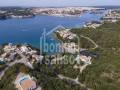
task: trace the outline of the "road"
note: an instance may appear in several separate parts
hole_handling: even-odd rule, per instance
[[[95,45],[95,47],[91,49],[95,49],[99,47],[98,46],[93,40],[88,37],[81,35],[80,34],[81,37],[87,39],[88,40]]]
[[[79,80],[78,75],[76,79],[73,79],[59,74],[58,77],[59,79],[63,80],[64,79],[69,80],[78,85],[81,85],[79,86],[85,89],[83,90],[94,90],[85,86],[87,85],[81,83]]]
[[[69,80],[76,84],[81,86],[82,87],[87,89],[85,90],[89,90],[90,89],[85,86],[87,85],[85,85],[80,82],[79,83],[78,77],[75,79],[70,78],[59,74],[58,77],[59,79],[63,80],[64,79]]]

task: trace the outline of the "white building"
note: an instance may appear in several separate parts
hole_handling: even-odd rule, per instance
[[[28,52],[28,48],[25,46],[21,46],[20,50],[21,48],[21,52]]]

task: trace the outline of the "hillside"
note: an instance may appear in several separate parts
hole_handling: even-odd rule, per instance
[[[43,64],[34,64],[34,69],[32,70],[27,70],[27,74],[28,72],[30,75],[35,77],[37,81],[37,85],[41,86],[43,90],[120,90],[120,22],[116,22],[118,23],[106,23],[96,29],[88,28],[76,29],[72,29],[71,31],[76,34],[80,37],[80,46],[81,48],[85,48],[93,52],[98,54],[98,57],[92,59],[92,64],[87,67],[83,72],[84,73],[79,73],[79,70],[77,70],[73,69],[73,65],[67,64],[57,64],[51,65],[50,62],[47,66],[45,63],[45,62],[48,58],[51,62],[52,58],[51,57],[45,58],[43,60]],[[20,70],[16,70],[16,68],[20,68],[22,66],[15,65],[8,70],[5,75],[0,82],[0,90],[4,90],[5,87],[7,89],[5,90],[9,90],[11,89],[13,84],[10,83],[12,83],[15,76]],[[94,49],[89,48],[91,47],[91,46],[90,42],[85,42],[85,40],[81,38],[81,35],[88,37],[94,41],[98,46],[98,48]],[[68,78],[62,80],[59,78],[58,77],[60,74],[65,76],[66,77],[73,78],[68,80]],[[75,77],[78,76],[78,80],[82,83],[82,85],[76,84],[73,79],[77,78]],[[70,54],[63,53],[65,54],[67,60],[69,60]],[[76,58],[74,57],[71,59],[73,60]],[[83,85],[85,85],[85,87],[80,87]],[[9,76],[9,78],[6,79],[7,76]],[[45,54],[44,58],[46,56]],[[72,55],[75,56],[77,55]]]

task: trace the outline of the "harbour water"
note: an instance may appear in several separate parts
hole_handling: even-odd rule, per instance
[[[83,26],[86,22],[93,21],[99,21],[100,19],[104,14],[105,13],[99,14],[95,14],[88,12],[86,13],[85,13],[78,17],[60,17],[50,16],[46,16],[42,15],[34,17],[35,18],[19,19],[14,19],[0,20],[0,44],[9,43],[20,44],[27,43],[38,48],[39,48],[40,44],[40,38],[43,34],[43,31],[46,30],[46,32],[50,32],[51,30],[59,25],[61,25],[67,28],[78,28]],[[53,43],[57,43],[58,41],[52,38],[50,34],[48,39],[47,37],[47,42],[48,44],[52,42]]]

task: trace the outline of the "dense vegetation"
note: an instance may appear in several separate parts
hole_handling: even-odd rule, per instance
[[[94,51],[98,53],[100,57],[99,58],[94,60],[92,65],[91,65],[84,71],[82,75],[79,76],[80,81],[85,84],[88,86],[86,87],[92,88],[94,90],[120,90],[120,22],[116,22],[118,23],[106,23],[104,24],[100,27],[94,30],[92,29],[85,29],[79,30],[81,29],[77,29],[71,30],[75,33],[79,35],[80,34],[90,37],[93,40],[99,45],[99,48],[96,50]]]
[[[57,77],[57,73],[58,75],[60,73],[59,69],[57,65],[51,65],[53,66],[44,64],[40,65],[42,64],[37,64],[34,66],[35,68],[31,73],[32,76],[36,77],[38,85],[40,85],[41,86],[43,90],[82,90],[82,88],[78,85],[75,84],[71,82],[65,81],[67,80],[62,80]]]
[[[94,58],[93,61],[92,65],[88,66],[86,70],[81,74],[79,74],[79,80],[83,83],[89,88],[93,89],[94,90],[120,90],[120,22],[116,22],[118,23],[104,23],[103,25],[96,29],[89,28],[85,28],[79,29],[80,28],[70,30],[78,36],[79,36],[80,42],[80,46],[81,48],[85,48],[90,49],[92,47],[93,47],[91,43],[80,36],[81,35],[83,35],[92,39],[99,47],[96,49],[91,51],[93,51],[99,55],[99,58]],[[65,64],[63,69],[60,69],[61,73],[67,76],[74,78],[77,74],[73,68],[72,69],[72,65],[65,66]],[[60,39],[64,42],[66,42],[60,38],[59,35],[57,35],[59,39]],[[74,73],[71,73],[72,72]]]
[[[0,81],[0,90],[16,90],[14,83],[15,80],[17,75],[19,74],[19,72],[29,73],[30,69],[29,71],[29,68],[28,68],[22,64],[15,64],[15,65],[9,68],[5,73],[5,74]]]

